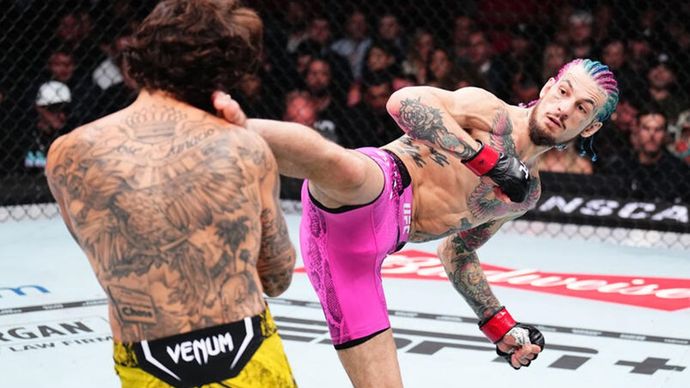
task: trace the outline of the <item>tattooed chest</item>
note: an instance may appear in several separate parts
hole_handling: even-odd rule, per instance
[[[526,200],[520,203],[507,203],[496,198],[494,191],[497,188],[493,184],[482,182],[473,190],[468,199],[467,205],[473,219],[480,222],[522,214],[533,208],[536,204],[541,194],[541,187],[538,179],[533,179]]]

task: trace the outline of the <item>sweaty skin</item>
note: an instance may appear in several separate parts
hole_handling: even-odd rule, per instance
[[[161,95],[142,92],[137,101],[126,109],[77,129],[58,139],[50,149],[46,171],[49,183],[70,232],[87,256],[99,282],[108,295],[112,331],[115,340],[125,342],[149,340],[240,320],[261,313],[265,307],[262,292],[274,296],[284,291],[290,283],[295,255],[278,202],[278,176],[276,162],[265,142],[255,133],[227,123],[200,110]]]

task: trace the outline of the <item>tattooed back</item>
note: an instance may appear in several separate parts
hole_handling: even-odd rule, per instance
[[[204,112],[170,99],[147,99],[140,97],[132,106],[74,131],[58,140],[50,149],[47,173],[51,188],[70,232],[86,254],[110,301],[110,320],[115,338],[124,341],[137,341],[162,337],[238,320],[264,310],[262,291],[281,282],[289,284],[294,258],[277,202],[277,171],[274,158],[263,141],[252,132],[228,124]],[[287,257],[277,263],[284,268],[262,268],[261,252],[282,250]]]

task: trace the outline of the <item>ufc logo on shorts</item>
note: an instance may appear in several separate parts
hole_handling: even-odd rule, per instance
[[[404,231],[404,232],[409,234],[410,230],[411,220],[412,211],[410,203],[404,203],[403,205]]]

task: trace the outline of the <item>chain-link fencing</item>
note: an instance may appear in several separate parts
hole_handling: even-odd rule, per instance
[[[520,232],[554,233],[570,230],[569,235],[591,238],[590,227],[611,227],[604,239],[624,241],[637,234],[625,230],[662,232],[665,246],[688,246],[690,194],[690,28],[690,3],[678,0],[659,2],[635,0],[584,1],[570,0],[399,1],[393,0],[259,0],[243,2],[259,11],[265,23],[265,46],[262,64],[256,73],[246,75],[232,93],[250,116],[295,121],[313,127],[324,136],[348,148],[384,145],[402,134],[384,107],[393,91],[412,85],[430,85],[451,90],[466,86],[484,87],[512,105],[536,100],[543,85],[565,62],[578,57],[598,59],[615,72],[622,92],[618,109],[591,143],[575,140],[564,149],[548,151],[541,160],[543,195],[536,208],[523,218],[537,222],[510,226]],[[43,176],[46,150],[55,138],[73,128],[124,107],[136,97],[136,87],[121,70],[121,53],[131,33],[157,2],[153,1],[62,1],[0,0],[0,165],[0,221],[55,215],[54,211],[28,210],[31,205],[53,202]],[[287,199],[298,199],[300,181],[283,178],[281,195]]]

